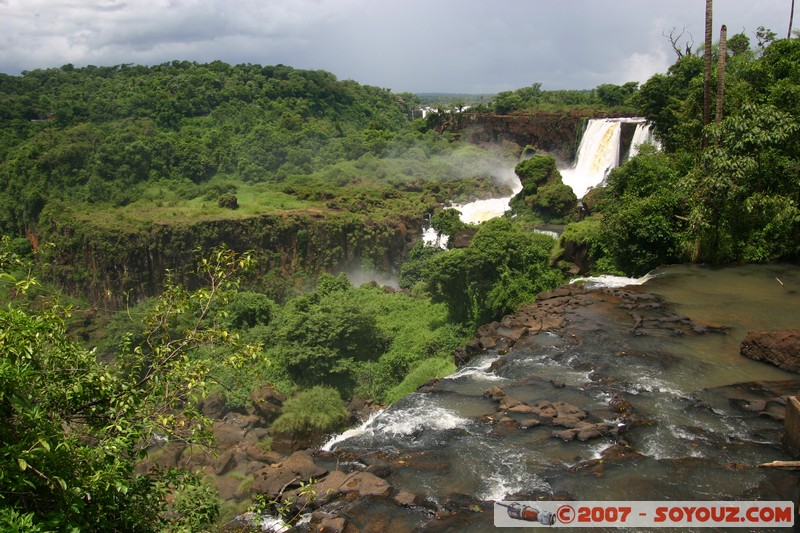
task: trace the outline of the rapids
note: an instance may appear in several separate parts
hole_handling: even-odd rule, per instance
[[[472,360],[454,374],[416,392],[371,417],[363,425],[328,441],[326,449],[352,456],[382,456],[405,466],[392,473],[390,483],[443,507],[459,495],[481,501],[506,499],[647,500],[797,500],[798,475],[756,467],[763,462],[791,459],[781,444],[783,425],[771,415],[782,412],[781,398],[800,389],[797,375],[739,356],[739,344],[749,329],[800,327],[800,267],[784,265],[752,265],[740,267],[677,266],[660,268],[628,291],[655,294],[672,313],[689,316],[693,324],[708,325],[708,334],[678,334],[669,330],[634,334],[628,312],[607,296],[608,302],[584,306],[571,313],[564,331],[540,333],[513,347],[506,355],[491,350]],[[507,427],[497,423],[497,404],[483,394],[493,386],[530,405],[541,400],[577,405],[595,419],[620,428],[619,435],[567,442],[552,437],[553,425]],[[491,530],[491,512],[465,523],[464,532]],[[746,408],[755,399],[766,400],[769,408],[759,413]],[[631,405],[630,412],[610,408],[620,398]],[[643,423],[627,426],[635,416]]]

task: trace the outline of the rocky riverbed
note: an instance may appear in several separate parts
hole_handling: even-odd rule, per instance
[[[680,314],[657,296],[638,289],[585,288],[574,284],[538,296],[537,302],[478,330],[478,336],[454,356],[462,370],[450,377],[426,384],[414,394],[374,416],[348,437],[320,451],[323,435],[271,435],[268,424],[279,414],[283,398],[267,387],[254,393],[252,406],[240,412],[228,412],[211,398],[203,412],[216,419],[214,429],[220,451],[211,457],[177,447],[163,451],[159,463],[201,467],[214,476],[223,498],[236,502],[257,493],[283,503],[290,516],[305,517],[293,526],[296,531],[483,531],[492,524],[493,499],[748,499],[797,500],[798,477],[795,473],[757,468],[761,462],[790,458],[782,445],[785,398],[800,390],[800,380],[758,381],[683,391],[668,376],[686,363],[669,348],[675,339],[729,334],[725,324],[703,323]],[[226,526],[229,530],[262,529],[263,516],[242,515]],[[363,418],[374,410],[361,404],[352,410]]]

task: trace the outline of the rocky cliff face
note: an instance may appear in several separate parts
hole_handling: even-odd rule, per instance
[[[40,254],[40,259],[48,264],[48,275],[69,294],[86,296],[94,303],[117,307],[161,292],[166,271],[171,270],[177,279],[192,288],[197,282],[191,274],[199,256],[222,243],[239,252],[251,251],[258,262],[252,281],[262,288],[279,287],[313,277],[324,271],[341,272],[367,265],[379,273],[390,274],[396,269],[402,256],[421,233],[422,216],[386,221],[372,221],[347,213],[298,212],[263,215],[249,218],[198,222],[194,224],[153,224],[140,227],[98,228],[65,213],[49,219],[40,229],[40,242],[55,242],[57,246]]]
[[[564,112],[546,112],[538,111],[513,113],[508,115],[501,115],[490,113],[465,113],[455,125],[456,130],[460,132],[465,140],[472,143],[497,143],[510,142],[522,147],[531,146],[549,153],[561,161],[574,161],[581,136],[588,120],[594,118],[609,118],[620,116],[588,110],[572,110]],[[625,153],[633,135],[633,128],[624,128],[621,151]]]

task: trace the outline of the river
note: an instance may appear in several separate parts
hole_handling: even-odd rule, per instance
[[[749,329],[800,328],[800,267],[788,265],[751,265],[735,267],[674,266],[657,269],[643,284],[628,288],[636,294],[655,294],[672,316],[686,316],[706,334],[693,334],[669,330],[631,330],[630,313],[610,296],[570,313],[567,327],[558,333],[542,332],[514,346],[506,355],[489,350],[437,384],[412,394],[352,430],[329,441],[326,448],[357,456],[376,454],[403,466],[390,475],[390,483],[398,489],[411,491],[440,506],[459,496],[484,501],[507,499],[646,500],[797,500],[798,475],[756,467],[763,462],[791,459],[782,445],[783,424],[773,416],[783,414],[782,396],[800,391],[798,376],[739,355],[739,344]],[[529,405],[542,401],[565,402],[586,412],[592,420],[620,426],[620,434],[567,442],[553,436],[553,425],[525,426],[518,416],[511,425],[498,424],[498,403],[484,394],[494,386]],[[462,531],[492,530],[490,514],[465,521]],[[609,407],[622,399],[630,407],[620,411]],[[750,409],[761,400],[766,409]]]

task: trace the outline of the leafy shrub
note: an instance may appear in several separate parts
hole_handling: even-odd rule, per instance
[[[225,308],[228,314],[228,320],[231,327],[238,330],[246,328],[251,328],[261,325],[268,325],[272,318],[276,308],[275,302],[264,294],[246,291],[240,291],[231,296]]]
[[[437,210],[434,214],[431,220],[431,225],[438,233],[451,236],[455,234],[466,226],[466,224],[460,220],[460,212],[455,209],[451,208],[449,209]]]
[[[421,361],[405,378],[401,383],[387,392],[386,399],[388,403],[392,403],[413,392],[422,385],[434,379],[440,378],[452,374],[457,369],[452,359],[432,358]]]
[[[232,194],[222,194],[218,199],[218,203],[219,207],[234,210],[239,208],[238,201],[237,197]]]
[[[339,430],[348,416],[348,412],[337,389],[325,386],[315,386],[284,402],[282,414],[276,419],[272,426],[275,431],[289,433],[315,430],[323,432],[330,432]]]

